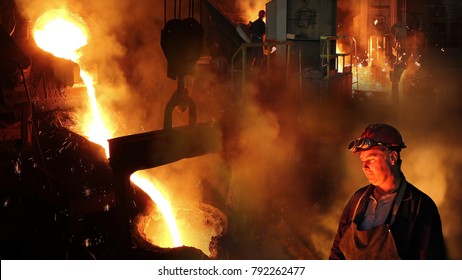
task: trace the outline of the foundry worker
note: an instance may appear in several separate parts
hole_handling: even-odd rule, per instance
[[[267,13],[263,10],[260,10],[258,14],[258,19],[253,22],[249,22],[249,28],[251,40],[251,43],[263,43],[263,39],[266,31],[266,25],[263,19]],[[261,66],[263,59],[263,47],[252,47],[248,50],[250,50],[250,61],[251,65]]]
[[[349,144],[349,150],[358,155],[362,163],[362,169],[370,184],[356,191],[347,204],[341,216],[337,232],[334,240],[329,259],[446,259],[446,253],[440,216],[436,205],[431,198],[407,181],[401,170],[401,150],[406,147],[401,135],[397,129],[387,124],[380,123],[367,126],[361,136]]]

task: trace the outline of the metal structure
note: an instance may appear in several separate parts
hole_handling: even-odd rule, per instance
[[[175,18],[167,22],[162,34],[162,47],[169,63],[168,76],[173,79],[177,79],[178,87],[167,104],[164,115],[164,126],[161,130],[109,139],[109,163],[113,170],[115,194],[118,202],[117,213],[117,219],[120,230],[116,236],[119,255],[123,256],[127,255],[131,248],[132,239],[131,228],[131,221],[134,214],[132,204],[133,193],[130,178],[131,174],[138,170],[148,169],[171,163],[186,158],[196,157],[207,154],[220,152],[222,148],[222,137],[220,123],[214,122],[196,123],[196,109],[194,101],[188,95],[184,83],[184,76],[192,73],[192,68],[200,55],[202,40],[202,29],[198,22],[189,17],[184,20],[176,18],[177,3],[175,0]],[[189,107],[189,125],[180,127],[172,127],[172,110],[178,106],[183,111]],[[179,1],[178,13],[181,14],[181,1]],[[194,1],[190,1],[190,5],[194,5]],[[189,16],[194,13],[190,10]]]
[[[319,98],[343,97],[351,96],[352,77],[351,68],[339,69],[340,62],[345,65],[347,61],[351,61],[355,48],[353,47],[348,51],[341,53],[337,52],[336,45],[337,41],[349,38],[337,35],[336,25],[337,1],[315,1],[287,0],[273,0],[266,4],[267,16],[267,41],[286,41],[297,47],[301,53],[300,58],[301,85],[303,94],[307,95],[312,94]],[[311,93],[304,89],[309,89],[316,92]]]
[[[341,74],[351,74],[352,70],[352,66],[353,56],[356,56],[355,51],[354,42],[352,38],[348,38],[345,36],[321,36],[321,51],[320,55],[321,61],[321,72],[323,75],[323,79],[328,79],[333,76]],[[348,39],[348,50],[343,52],[338,52],[336,51],[333,55],[331,50],[334,49],[336,50],[336,46],[337,42],[343,39]]]
[[[130,175],[134,172],[138,170],[148,169],[175,162],[181,159],[195,157],[211,153],[217,153],[221,151],[221,145],[222,137],[220,127],[218,123],[201,123],[199,124],[192,124],[185,126],[132,135],[109,139],[109,144],[110,156],[109,160],[113,171],[114,181],[114,188],[118,203],[117,212],[118,219],[117,220],[120,225],[120,230],[117,234],[119,251],[122,255],[130,250],[131,242],[131,227],[130,222],[133,215],[132,199],[133,195],[132,186],[130,182]]]
[[[231,80],[234,87],[238,84],[235,73],[240,73],[241,81],[240,89],[244,93],[246,89],[245,84],[249,77],[250,68],[248,58],[247,56],[249,49],[258,48],[266,48],[265,61],[263,69],[267,72],[275,66],[270,64],[274,55],[271,51],[274,48],[284,46],[283,51],[285,50],[285,60],[282,68],[284,72],[285,78],[288,82],[291,77],[295,77],[297,80],[299,90],[301,90],[302,85],[301,70],[301,63],[302,57],[300,49],[292,42],[287,41],[281,42],[274,41],[276,42],[252,43],[242,43],[231,59]],[[292,60],[296,60],[295,73],[291,75]],[[236,61],[240,59],[240,64]],[[268,78],[266,82],[270,82]],[[293,55],[295,59],[292,58]]]

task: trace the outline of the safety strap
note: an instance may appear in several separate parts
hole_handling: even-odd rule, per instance
[[[359,199],[355,207],[352,218],[352,221],[355,221],[356,217],[357,210],[360,204],[361,200],[371,193],[372,193],[374,186],[371,184],[370,184],[363,193]]]
[[[403,198],[405,192],[406,186],[407,188],[407,183],[404,177],[401,178],[401,179],[399,192],[396,200],[393,206],[393,210],[391,219],[389,225],[389,229],[392,226],[395,220],[398,210]]]

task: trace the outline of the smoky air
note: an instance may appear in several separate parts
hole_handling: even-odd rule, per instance
[[[430,196],[439,207],[449,259],[462,259],[461,188],[462,148],[460,144],[462,113],[462,82],[460,75],[462,56],[460,49],[440,46],[430,46],[404,70],[398,85],[398,102],[392,102],[389,70],[363,74],[361,81],[379,82],[379,90],[367,90],[346,96],[324,95],[321,87],[312,83],[314,75],[303,75],[301,90],[297,79],[289,79],[274,66],[271,72],[250,72],[244,87],[235,90],[231,81],[230,64],[220,52],[214,53],[216,45],[212,39],[206,36],[205,52],[210,56],[210,67],[198,65],[193,77],[187,77],[185,81],[189,96],[196,102],[198,122],[214,121],[220,124],[223,148],[222,153],[189,158],[148,171],[166,186],[163,190],[182,217],[182,229],[191,247],[199,248],[206,254],[183,252],[156,244],[156,233],[166,226],[152,223],[161,219],[157,206],[140,190],[135,188],[137,214],[131,221],[139,223],[134,239],[162,258],[275,259],[327,259],[343,208],[353,192],[368,183],[362,172],[360,160],[347,149],[349,141],[356,139],[368,124],[382,122],[389,123],[399,129],[407,146],[401,153],[403,170],[407,180]],[[91,33],[88,45],[82,48],[81,63],[98,73],[96,90],[100,109],[115,127],[115,137],[160,130],[163,126],[165,107],[177,87],[177,81],[167,78],[167,64],[160,42],[164,19],[163,1],[122,1],[110,0],[100,1],[69,1],[67,6],[87,20]],[[33,1],[17,0],[21,14],[32,21],[64,1]],[[79,135],[75,128],[82,122],[83,108],[79,107],[58,116],[66,138],[68,130]],[[221,3],[210,2],[220,8],[226,7],[226,17],[242,23],[254,20],[256,15],[244,16],[238,0]],[[339,33],[354,35],[352,18],[355,11],[346,10],[344,1],[337,1],[339,10]],[[93,242],[85,248],[104,248],[91,253],[102,258],[112,258],[111,252],[92,236]],[[173,127],[189,124],[188,111],[173,110]],[[85,165],[73,155],[68,158],[77,162],[67,169],[85,167],[85,175],[95,171],[94,164]],[[110,179],[95,173],[95,180],[110,193],[113,183]],[[178,275],[182,270],[164,267],[158,270],[159,275]],[[77,136],[72,136],[74,150],[79,149],[88,143]],[[241,1],[246,10],[256,1]],[[99,160],[108,168],[105,157],[97,155]],[[362,48],[359,60],[365,60],[367,56]],[[86,238],[85,233],[78,233],[75,238]],[[92,189],[93,184],[77,187]],[[55,172],[65,172],[57,166]],[[181,274],[186,275],[211,275],[207,274]]]

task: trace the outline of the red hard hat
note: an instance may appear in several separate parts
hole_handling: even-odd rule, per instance
[[[258,14],[259,17],[265,17],[266,13],[265,10],[260,10]]]
[[[349,146],[349,149],[354,152],[380,147],[385,147],[385,148],[399,151],[406,146],[399,131],[397,129],[390,125],[382,123],[378,123],[367,126],[364,130],[360,138],[351,142]]]

